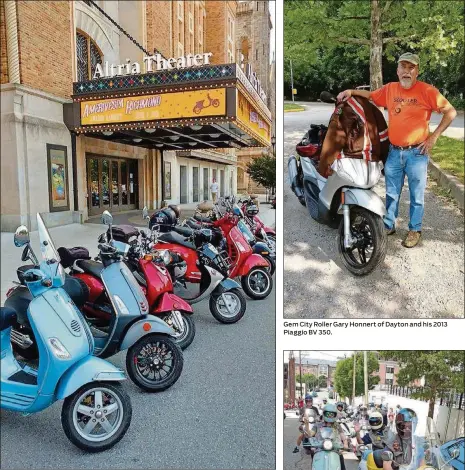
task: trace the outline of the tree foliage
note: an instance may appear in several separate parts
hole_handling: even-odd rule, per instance
[[[397,375],[397,383],[401,386],[406,386],[411,385],[418,379],[424,379],[424,386],[416,389],[412,394],[412,398],[416,398],[429,401],[430,405],[429,416],[433,418],[434,406],[435,402],[443,393],[451,390],[455,390],[459,393],[465,392],[464,375],[464,351],[379,351],[384,357],[395,360],[399,362],[400,369]]]
[[[268,189],[274,188],[276,183],[276,159],[272,156],[268,154],[263,154],[262,156],[254,158],[252,161],[247,164],[247,171],[253,181]]]
[[[369,65],[373,60],[374,44],[378,33],[382,64],[381,72],[383,83],[398,79],[395,74],[397,57],[403,52],[410,51],[419,54],[421,60],[420,79],[430,82],[450,96],[458,95],[464,88],[464,5],[463,1],[447,0],[287,0],[284,4],[284,22],[285,94],[290,96],[290,59],[293,64],[294,84],[299,96],[314,99],[324,90],[335,93],[347,88],[374,83],[376,70],[372,70],[371,81]],[[372,16],[374,6],[378,9],[380,20],[376,32],[373,25]]]
[[[337,362],[334,380],[334,387],[336,392],[343,398],[347,397],[352,398],[353,388],[353,356]],[[356,374],[355,381],[355,395],[359,396],[364,394],[364,361],[362,352],[358,352],[356,355],[356,365],[355,370]],[[379,383],[379,376],[373,374],[379,370],[379,363],[376,354],[368,351],[367,355],[368,365],[367,363],[368,374],[368,389]]]

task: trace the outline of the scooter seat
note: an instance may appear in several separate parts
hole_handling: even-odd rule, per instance
[[[75,264],[85,272],[90,274],[96,277],[101,278],[101,272],[104,268],[103,264],[99,262],[91,260],[78,260]]]
[[[192,228],[183,226],[177,226],[173,228],[173,231],[185,237],[191,237],[194,231]]]
[[[209,217],[202,216],[198,214],[194,214],[193,218],[200,222],[208,223],[212,223],[212,219]]]
[[[196,250],[195,249],[195,245],[190,241],[185,239],[186,237],[177,233],[173,231],[169,231],[171,232],[164,233],[160,235],[159,234],[158,240],[163,242],[166,243],[171,243],[178,244],[185,247]]]
[[[16,321],[16,313],[14,309],[6,307],[0,307],[0,331],[2,331],[13,325]]]
[[[189,227],[196,230],[199,230],[205,227],[201,225],[201,224],[191,219],[187,219],[186,222],[186,223],[188,226]]]

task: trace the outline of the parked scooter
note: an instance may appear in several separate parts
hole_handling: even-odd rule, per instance
[[[193,232],[188,237],[181,235],[175,231],[159,232],[160,225],[156,221],[157,217],[149,217],[147,208],[143,209],[143,218],[149,220],[151,247],[153,251],[158,251],[162,256],[166,255],[165,264],[174,282],[186,292],[182,293],[177,289],[178,295],[192,305],[210,297],[209,303],[210,311],[216,320],[222,323],[236,323],[244,316],[246,309],[246,300],[239,284],[229,277],[228,272],[230,266],[227,259],[211,243],[213,235],[212,231],[208,229]],[[193,295],[188,289],[187,284],[199,284],[199,292]]]
[[[384,227],[383,218],[386,212],[383,200],[372,189],[381,178],[382,163],[367,159],[337,158],[332,165],[332,174],[325,178],[318,171],[318,163],[314,158],[301,156],[299,160],[292,154],[288,162],[289,179],[291,188],[301,202],[303,197],[310,215],[315,220],[338,230],[338,248],[343,264],[354,275],[361,276],[369,274],[381,264],[385,258],[387,246],[387,238]],[[335,98],[326,93],[322,95],[322,101],[335,102]]]
[[[65,274],[51,239],[39,214],[37,214],[38,229],[43,262],[35,269],[29,269],[24,274],[24,281],[31,294],[31,300],[27,307],[27,316],[37,342],[39,364],[37,369],[16,361],[11,345],[11,332],[18,313],[13,308],[2,307],[0,311],[1,371],[1,408],[28,414],[44,410],[56,401],[64,399],[61,416],[63,429],[69,440],[78,447],[89,452],[99,452],[113,447],[125,434],[131,422],[132,410],[130,399],[119,384],[125,377],[124,373],[108,362],[93,356],[94,341],[88,326],[77,308],[63,289]],[[26,246],[25,253],[29,250],[29,236],[26,226],[20,226],[13,239],[17,247]]]
[[[79,267],[94,275],[89,289],[81,294],[86,302],[90,291],[93,296],[99,290],[99,296],[107,296],[112,307],[110,321],[104,326],[91,326],[90,330],[95,342],[94,355],[106,358],[127,349],[126,364],[128,374],[136,385],[147,392],[159,392],[172,386],[180,377],[183,366],[182,352],[176,343],[174,331],[164,322],[158,318],[148,314],[148,304],[144,294],[130,270],[122,260],[129,250],[129,245],[111,241],[99,245],[101,263],[80,262]],[[12,293],[4,304],[15,308],[21,318],[18,322],[27,328],[32,328],[24,314],[24,308],[29,302],[23,291]],[[26,349],[32,351],[36,344],[35,332],[30,329],[27,339],[33,343]],[[111,228],[113,216],[106,210],[102,217],[102,221]],[[30,259],[28,253],[33,250],[28,244],[22,260]],[[16,336],[22,335],[19,325],[15,324]],[[57,260],[60,261],[59,255],[53,247]],[[76,284],[82,286],[82,281],[75,280]],[[53,246],[51,238],[47,242]]]

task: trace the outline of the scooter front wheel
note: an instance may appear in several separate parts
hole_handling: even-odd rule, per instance
[[[353,206],[350,210],[350,228],[352,235],[357,240],[351,248],[345,248],[344,243],[344,219],[342,218],[339,226],[338,235],[338,250],[341,256],[343,264],[353,274],[357,276],[363,276],[369,274],[381,264],[385,257],[387,249],[387,238],[382,217],[358,206]]]
[[[171,327],[175,330],[174,338],[179,347],[183,350],[185,349],[193,342],[196,332],[194,320],[192,314],[187,315],[189,314],[181,313],[183,331],[178,330],[172,323],[168,322]],[[169,318],[169,315],[162,319],[166,322]]]
[[[133,382],[142,389],[149,392],[159,392],[165,390],[173,385],[180,377],[183,367],[183,355],[179,346],[170,337],[159,334],[145,335],[128,350],[126,358],[126,365],[128,374]]]
[[[264,299],[271,293],[273,285],[273,281],[269,271],[262,267],[255,267],[250,270],[247,274],[241,277],[242,286],[246,294],[251,298],[255,300],[260,300]]]
[[[219,293],[215,293],[211,295],[209,302],[210,311],[215,319],[222,323],[227,324],[235,323],[241,319],[244,315],[246,310],[246,298],[240,289],[234,288],[233,289]]]
[[[130,399],[119,383],[90,382],[86,384],[64,400],[61,416],[62,424],[65,433],[69,440],[79,448],[88,452],[98,452],[106,450],[112,447],[122,439],[130,425],[132,414],[132,408]]]

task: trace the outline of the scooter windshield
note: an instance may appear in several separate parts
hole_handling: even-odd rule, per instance
[[[60,258],[50,235],[39,213],[37,213],[37,219],[38,229],[40,244],[40,248],[44,261],[51,262],[55,261],[59,262]]]

